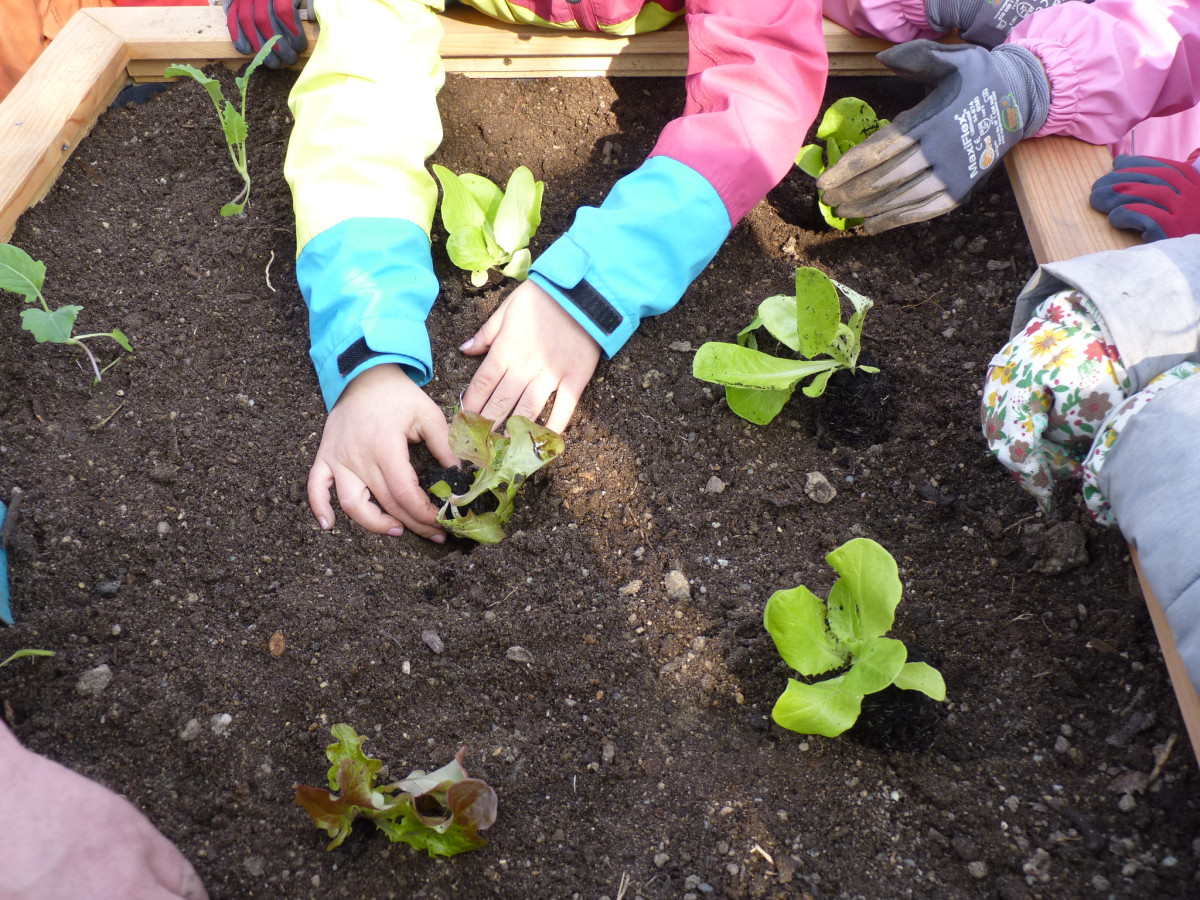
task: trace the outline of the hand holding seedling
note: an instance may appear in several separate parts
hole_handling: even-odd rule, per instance
[[[445,541],[445,532],[435,523],[438,511],[421,487],[408,455],[408,443],[423,442],[443,467],[460,463],[448,443],[448,423],[442,410],[398,365],[384,364],[366,370],[351,381],[329,415],[308,482],[309,505],[324,530],[335,523],[330,490],[336,485],[338,500],[349,517],[370,532],[400,536],[405,528],[437,542]]]
[[[899,74],[936,87],[927,98],[841,157],[837,164],[817,180],[824,200],[842,218],[863,218],[868,234],[937,217],[961,205],[1008,151],[1023,137],[1031,136],[1041,129],[1049,110],[1050,85],[1039,59],[1025,48],[1007,44],[990,51],[970,45],[943,45],[928,41],[914,41],[887,49],[877,58]]]
[[[487,354],[462,397],[462,407],[494,421],[503,421],[513,414],[536,421],[552,393],[556,397],[546,426],[552,431],[561,432],[567,427],[571,416],[599,361],[600,346],[551,296],[532,280],[517,287],[475,335],[459,348],[469,356]]]
[[[0,797],[7,812],[0,820],[0,896],[27,898],[71,898],[75,900],[171,900],[207,900],[208,895],[189,861],[130,803],[92,780],[23,748],[4,724],[0,724]]]

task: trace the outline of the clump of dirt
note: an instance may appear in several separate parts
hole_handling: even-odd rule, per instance
[[[887,371],[870,351],[865,349],[859,354],[858,365],[875,366],[878,372],[840,370],[832,376],[819,400],[817,424],[818,439],[827,447],[838,443],[857,448],[879,443],[886,439],[892,384]]]

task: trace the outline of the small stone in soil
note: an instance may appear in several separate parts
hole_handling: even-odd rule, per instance
[[[438,634],[434,631],[430,629],[424,629],[421,633],[422,641],[436,654],[441,654],[444,650],[444,643]]]

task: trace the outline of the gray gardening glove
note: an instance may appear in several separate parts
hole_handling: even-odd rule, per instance
[[[1006,44],[989,51],[972,45],[945,45],[928,41],[912,41],[881,52],[877,58],[900,75],[936,86],[923,102],[897,116],[889,125],[846,153],[816,182],[825,202],[842,218],[864,218],[864,230],[871,234],[936,217],[958,207],[1018,141],[1037,132],[1045,122],[1050,105],[1050,85],[1040,60],[1026,48]]]
[[[924,0],[926,17],[931,27],[939,31],[957,30],[963,41],[989,48],[995,47],[1003,43],[1009,33],[1020,21],[1039,10],[1055,6],[1068,0]]]

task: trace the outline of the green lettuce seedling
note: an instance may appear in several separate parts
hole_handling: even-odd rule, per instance
[[[361,747],[366,738],[357,734],[349,724],[335,724],[331,730],[336,742],[327,746],[329,790],[302,785],[297,787],[296,802],[308,812],[314,823],[333,838],[326,850],[337,848],[351,832],[354,818],[367,817],[394,842],[403,842],[418,850],[425,850],[431,857],[450,856],[485,846],[487,841],[478,832],[491,827],[497,816],[497,794],[485,781],[468,777],[462,766],[466,748],[462,748],[448,765],[428,774],[418,769],[396,784],[375,785],[375,777],[383,762],[365,754]]]
[[[507,421],[504,436],[493,431],[493,421],[477,414],[459,410],[451,422],[449,432],[450,448],[462,459],[477,467],[472,484],[465,494],[455,495],[447,481],[438,481],[428,489],[444,503],[436,520],[454,535],[489,544],[497,543],[505,537],[503,527],[511,518],[515,509],[514,499],[520,487],[530,475],[559,456],[565,448],[560,435],[522,416],[512,416]],[[467,509],[476,499],[485,496],[493,498],[498,508],[481,514]]]
[[[825,142],[824,148],[819,144],[810,144],[803,147],[796,159],[796,165],[806,173],[815,178],[834,166],[845,152],[863,141],[888,123],[887,119],[878,119],[872,107],[860,99],[847,97],[837,101],[827,109],[818,128],[817,137]],[[820,200],[822,192],[818,192],[818,203],[824,219],[830,226],[842,230],[862,224],[862,218],[845,219],[837,217],[831,208]]]
[[[0,664],[1,668],[18,659],[28,657],[52,657],[56,655],[54,651],[28,648],[24,648],[18,650],[5,659]]]
[[[831,589],[827,603],[803,586],[774,593],[767,603],[763,621],[784,661],[801,675],[812,677],[848,667],[843,673],[827,679],[805,683],[792,678],[772,710],[773,720],[784,728],[801,733],[836,737],[854,724],[860,714],[863,697],[892,685],[902,689],[917,690],[940,702],[945,699],[946,689],[941,673],[924,662],[907,662],[907,649],[901,640],[883,637],[892,626],[902,590],[896,562],[886,550],[872,540],[859,538],[849,541],[825,557],[840,576]]]
[[[248,82],[251,75],[261,64],[280,36],[275,34],[263,46],[248,65],[243,75],[234,79],[240,94],[241,105],[240,110],[223,97],[219,82],[209,77],[190,64],[180,63],[167,66],[164,71],[166,77],[189,76],[202,85],[212,100],[225,137],[233,165],[244,181],[243,189],[234,199],[220,208],[220,216],[231,216],[241,213],[249,201],[251,182],[248,170],[247,155],[248,126],[245,113]]]
[[[94,355],[84,341],[94,338],[106,337],[116,341],[126,352],[132,352],[131,343],[119,328],[107,333],[72,334],[76,319],[83,307],[79,305],[65,305],[51,311],[42,293],[46,272],[45,264],[33,259],[24,250],[9,244],[0,244],[0,289],[21,295],[30,304],[39,303],[41,308],[27,308],[21,312],[22,327],[33,335],[38,343],[46,342],[76,345],[85,353],[92,366],[96,381],[100,381],[103,371]]]
[[[471,283],[478,288],[488,282],[488,269],[502,267],[502,274],[520,280],[526,279],[532,260],[528,245],[541,223],[541,207],[544,183],[535,180],[530,170],[523,166],[514,170],[504,191],[486,177],[469,173],[460,176],[437,164],[431,166],[442,187],[443,195],[441,207],[442,220],[448,235],[446,251],[454,265],[471,272]]]
[[[765,425],[776,417],[802,380],[811,379],[802,389],[809,398],[822,395],[831,376],[840,369],[877,374],[877,367],[857,364],[864,320],[874,302],[812,267],[801,267],[795,271],[795,296],[777,295],[762,301],[752,322],[737,335],[737,343],[707,342],[700,347],[693,361],[693,373],[696,378],[726,386],[727,401],[733,412],[755,424]],[[759,350],[754,332],[762,326],[779,342],[805,358],[798,360],[776,357]],[[839,289],[855,309],[847,323],[842,322]]]

